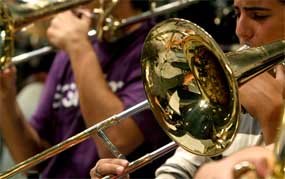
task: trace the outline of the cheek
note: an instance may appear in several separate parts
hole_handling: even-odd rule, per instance
[[[273,26],[272,24],[271,32],[272,34],[276,34],[275,37],[279,39],[283,39],[284,38],[285,30],[285,12],[284,15],[281,16],[280,14],[279,18],[275,19],[274,24]]]
[[[259,24],[258,28],[258,32],[257,32],[255,37],[257,41],[259,41],[260,44],[257,45],[267,44],[265,43],[270,43],[277,40],[284,39],[285,35],[285,25],[284,21],[276,20],[275,21],[271,21],[268,23]]]

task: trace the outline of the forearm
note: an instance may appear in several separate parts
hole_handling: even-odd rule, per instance
[[[43,144],[34,130],[28,123],[24,118],[16,102],[13,102],[13,105],[7,105],[7,108],[3,109],[5,111],[1,113],[1,134],[12,156],[16,163],[20,162],[36,154],[40,151],[47,147],[47,144]]]
[[[79,93],[80,103],[82,112],[85,118],[90,119],[86,121],[88,126],[92,125],[110,116],[123,110],[124,108],[123,104],[117,96],[112,92],[107,83],[95,53],[91,45],[88,41],[83,41],[73,47],[68,53],[70,56],[75,79]]]
[[[91,44],[87,41],[82,41],[82,43],[78,44],[74,47],[69,52],[77,86],[79,92],[79,96],[81,108],[87,128],[107,118],[116,113],[118,113],[124,110],[124,106],[121,100],[110,89],[103,73],[100,65],[96,55]],[[128,154],[130,152],[135,148],[142,143],[143,137],[138,128],[133,120],[127,119],[122,122],[117,126],[109,130],[106,130],[106,133],[112,141],[124,154]],[[110,156],[106,149],[99,140],[94,139],[97,144],[99,153],[105,157]]]
[[[262,121],[260,123],[262,129],[264,140],[266,144],[270,144],[274,142],[277,136],[279,126],[282,119],[282,109],[283,105],[281,101],[280,102],[276,101],[274,104],[272,101],[272,105],[267,107],[270,108],[267,113],[263,113],[259,112],[257,115],[257,116],[260,120],[258,121]]]
[[[283,104],[283,99],[282,92],[281,88],[279,84],[271,75],[266,72],[256,77],[244,84],[239,88],[239,95],[241,103],[245,108],[255,119],[259,121],[260,126],[262,130],[265,142],[268,144],[273,142],[276,136],[277,129],[279,125],[282,112]]]

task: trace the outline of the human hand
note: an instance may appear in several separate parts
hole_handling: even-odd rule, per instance
[[[13,66],[11,67],[4,69],[6,70],[0,71],[0,108],[4,107],[5,103],[9,103],[15,99],[16,97],[16,68]]]
[[[16,95],[16,69],[13,65],[13,67],[6,68],[4,71],[0,71],[0,115],[1,113],[0,119],[15,113],[13,110],[15,109]],[[2,126],[2,121],[1,124]]]
[[[239,95],[241,103],[245,108],[254,118],[258,120],[261,126],[264,135],[265,143],[272,143],[276,135],[276,128],[279,124],[279,121],[282,113],[283,107],[283,100],[285,96],[285,77],[283,67],[280,65],[276,67],[276,77],[273,76],[267,72],[261,74],[244,84],[239,88]]]
[[[254,169],[254,175],[258,178],[263,178],[269,175],[273,167],[273,155],[272,151],[263,147],[250,147],[239,151],[228,157],[220,161],[215,162],[211,162],[204,165],[198,170],[195,176],[195,179],[200,179],[205,178],[212,179],[210,178],[228,179],[232,179],[238,177],[234,175],[235,170],[235,167],[245,161],[248,162],[253,165]],[[251,175],[252,177],[252,172]]]
[[[80,46],[81,41],[88,41],[88,32],[90,27],[91,21],[91,15],[89,11],[81,9],[76,11],[76,12],[80,13],[81,17],[79,17],[74,13],[71,11],[67,11],[59,14],[53,18],[47,31],[47,35],[50,42],[55,46],[66,51],[72,50],[78,46]]]
[[[110,159],[101,159],[96,163],[95,167],[92,168],[90,172],[90,175],[92,179],[98,179],[108,175],[117,175],[119,176],[123,174],[128,165],[129,164],[127,160],[121,159],[112,158]]]

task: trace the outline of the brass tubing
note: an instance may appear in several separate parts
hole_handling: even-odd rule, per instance
[[[66,150],[79,143],[87,139],[96,132],[100,131],[117,124],[121,121],[120,120],[124,119],[137,113],[149,108],[149,106],[147,100],[144,101],[120,113],[114,115],[110,117],[105,120],[100,122],[85,130],[71,137],[56,145],[52,146],[52,147],[41,152],[14,166],[10,169],[0,174],[0,179],[8,178],[9,177],[13,176],[18,173],[22,172],[29,168],[30,168],[51,157],[61,152]]]
[[[94,0],[66,0],[62,1],[50,1],[44,6],[39,6],[37,7],[35,3],[35,7],[32,12],[31,10],[27,13],[21,11],[24,11],[19,8],[19,10],[15,9],[12,13],[12,18],[14,13],[15,15],[14,19],[13,17],[13,22],[15,30],[18,30],[28,25],[44,18],[46,18],[58,13],[62,12],[66,10],[71,9],[91,2]]]
[[[142,13],[136,16],[130,17],[126,19],[121,20],[117,28],[121,28],[134,23],[148,19],[154,17],[177,11],[190,5],[200,2],[202,0],[179,0],[160,6],[148,11]]]
[[[33,58],[47,54],[52,53],[50,52],[54,51],[54,48],[50,46],[46,46],[41,48],[40,48],[36,50],[33,50],[33,51],[21,54],[14,57],[12,57],[12,63],[16,65],[26,62],[32,59]]]
[[[229,60],[231,68],[233,71],[234,75],[237,79],[238,83],[241,84],[245,83],[246,81],[259,74],[270,69],[274,66],[284,61],[285,57],[285,40],[280,40],[269,44],[254,48],[249,48],[241,51],[233,52],[228,52],[226,55]]]
[[[130,163],[128,167],[125,171],[123,175],[122,176],[126,175],[133,172],[134,171],[141,168],[142,167],[150,163],[168,153],[174,150],[178,147],[178,144],[173,141],[156,150],[143,156],[136,160]],[[106,176],[102,179],[106,179],[115,178],[111,176]]]
[[[119,22],[114,24],[114,29],[119,29],[138,22],[155,17],[161,15],[173,12],[186,7],[193,4],[197,3],[202,0],[177,0],[179,1],[172,2],[155,8],[155,9],[144,12],[136,16],[131,17],[124,19]],[[47,46],[42,48],[29,52],[13,57],[12,60],[13,63],[18,64],[26,62],[32,59],[32,58],[47,54],[48,53],[52,52],[56,49],[50,46]]]

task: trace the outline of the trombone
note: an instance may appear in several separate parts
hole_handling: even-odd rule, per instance
[[[0,178],[6,178],[33,166],[85,140],[95,133],[102,138],[109,150],[117,157],[123,156],[116,148],[104,133],[105,128],[118,124],[121,120],[150,107],[160,125],[167,135],[174,141],[163,148],[146,155],[131,163],[127,171],[131,172],[137,169],[164,154],[176,148],[177,144],[188,151],[198,155],[209,156],[214,156],[219,154],[229,147],[234,139],[239,124],[238,120],[239,116],[240,106],[238,98],[238,85],[242,84],[251,78],[273,67],[284,59],[285,40],[278,41],[273,43],[255,48],[250,48],[236,52],[224,54],[218,45],[210,35],[199,26],[187,20],[173,18],[162,22],[154,27],[149,33],[144,44],[141,62],[142,64],[143,78],[147,99],[125,111],[114,115],[103,121],[98,123],[76,135],[16,165],[9,170],[1,174]]]
[[[106,32],[107,31],[112,31],[109,33],[113,34],[122,28],[135,23],[158,16],[165,14],[171,13],[179,10],[188,6],[196,3],[200,1],[201,0],[179,0],[163,5],[142,13],[136,16],[135,16],[120,20],[113,20],[110,18],[106,18],[105,21],[108,22],[101,29],[102,33]],[[28,61],[35,57],[41,56],[49,53],[54,51],[56,49],[51,46],[44,46],[44,47],[22,54],[12,57],[12,60],[13,64],[20,64]],[[95,30],[90,30],[88,34],[90,37],[95,36],[96,36],[97,33],[97,29],[93,29]],[[94,12],[95,20],[96,18],[96,12]]]

